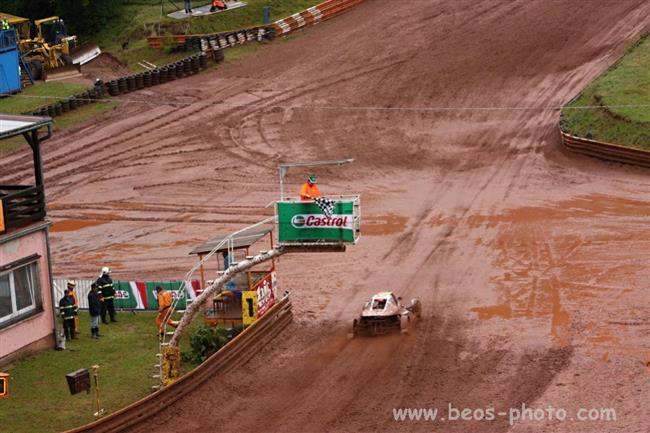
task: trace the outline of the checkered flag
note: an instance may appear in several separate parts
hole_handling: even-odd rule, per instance
[[[322,197],[318,197],[314,198],[315,202],[323,212],[327,218],[331,218],[335,208],[335,204],[334,200],[329,199]]]

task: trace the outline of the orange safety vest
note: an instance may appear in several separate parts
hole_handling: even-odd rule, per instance
[[[162,291],[158,296],[159,312],[161,312],[167,308],[171,306],[173,300],[170,292],[166,291]]]
[[[306,181],[302,186],[300,192],[300,201],[310,201],[314,197],[320,197],[321,193],[316,184],[310,185]],[[312,198],[307,197],[308,195]]]
[[[73,289],[68,289],[69,291],[69,295],[72,296],[72,297],[74,301],[74,306],[77,310],[79,306],[77,297]],[[78,330],[79,320],[78,316],[76,316],[75,315],[74,320],[75,325],[74,328],[76,332]]]
[[[164,324],[168,321],[170,317],[172,312],[170,308],[173,300],[170,292],[164,291],[157,295],[159,307],[158,309],[159,313],[155,320],[160,333],[163,331]]]

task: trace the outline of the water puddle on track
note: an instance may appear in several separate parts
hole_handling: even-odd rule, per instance
[[[644,253],[646,237],[638,229],[650,215],[650,202],[595,194],[552,203],[547,206],[514,208],[496,215],[472,215],[463,221],[469,228],[490,229],[496,230],[496,235],[490,242],[480,242],[497,254],[493,264],[495,271],[490,280],[498,295],[499,304],[470,308],[479,320],[501,319],[505,320],[543,318],[549,319],[549,337],[559,346],[580,343],[595,347],[606,345],[620,348],[626,338],[624,332],[601,333],[596,330],[572,330],[572,315],[581,322],[599,323],[607,319],[610,313],[626,317],[625,304],[633,305],[644,264],[638,260]],[[602,304],[610,306],[609,311],[601,311]],[[611,299],[617,299],[617,304],[611,304]]]
[[[50,229],[51,232],[70,232],[80,230],[89,227],[97,226],[107,223],[111,221],[87,220],[83,220],[65,219],[63,220],[55,221]]]

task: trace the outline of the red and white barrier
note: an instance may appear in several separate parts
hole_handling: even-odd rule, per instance
[[[313,25],[330,18],[364,1],[365,0],[328,0],[318,5],[310,8],[305,11],[298,13],[286,18],[277,21],[273,24],[275,28],[277,36],[284,35],[301,28]]]

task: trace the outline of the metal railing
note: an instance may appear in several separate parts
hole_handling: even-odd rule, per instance
[[[4,185],[0,185],[0,199],[2,203],[5,225],[8,228],[15,228],[23,226],[33,222],[43,220],[46,214],[46,210],[44,190],[42,186]]]
[[[584,138],[572,135],[560,129],[562,142],[566,148],[574,152],[605,160],[647,167],[650,167],[650,152],[643,150],[616,144],[601,142],[596,140]]]

